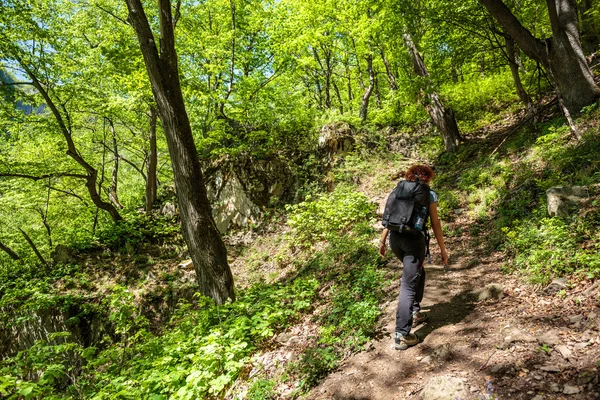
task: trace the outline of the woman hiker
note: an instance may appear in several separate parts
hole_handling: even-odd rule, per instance
[[[404,350],[420,342],[417,335],[410,332],[412,328],[427,320],[427,315],[420,312],[420,302],[422,301],[425,283],[425,275],[424,262],[426,254],[426,241],[425,232],[413,231],[391,231],[389,243],[393,253],[403,262],[403,271],[396,315],[396,325],[394,339],[395,349]],[[438,215],[437,206],[438,198],[435,192],[430,190],[428,213],[433,231],[441,252],[441,261],[443,265],[447,265],[448,255],[444,243],[441,225]],[[405,180],[413,182],[417,180],[428,185],[434,175],[434,171],[430,167],[423,165],[413,165],[405,172]],[[390,230],[384,229],[381,238],[379,251],[383,257],[386,253],[386,241]]]

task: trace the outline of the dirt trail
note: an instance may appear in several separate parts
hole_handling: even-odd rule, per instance
[[[310,392],[308,399],[363,399],[382,400],[419,398],[422,390],[431,377],[444,375],[462,379],[469,399],[599,399],[598,361],[600,354],[598,291],[591,287],[591,282],[580,282],[558,295],[551,295],[500,272],[502,253],[485,254],[484,250],[469,248],[474,238],[465,236],[446,239],[451,256],[450,272],[446,272],[440,265],[426,264],[427,278],[423,308],[429,315],[429,321],[415,330],[423,342],[405,351],[398,351],[393,348],[393,339],[398,283],[387,289],[388,301],[384,306],[377,337],[368,349],[344,360],[338,369]],[[503,286],[501,298],[480,299],[471,293],[493,283]],[[399,283],[401,263],[392,258],[388,267]],[[537,337],[548,333],[556,343],[543,345]],[[437,248],[432,246],[434,258],[438,255]]]

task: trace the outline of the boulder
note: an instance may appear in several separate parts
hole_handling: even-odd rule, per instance
[[[346,122],[340,121],[324,125],[320,130],[318,139],[319,147],[325,151],[330,158],[337,154],[342,155],[354,150],[355,140],[355,128]]]
[[[568,282],[567,279],[563,278],[556,278],[558,279],[554,279],[544,290],[544,293],[551,295],[567,289]]]
[[[559,344],[560,343],[560,339],[556,331],[547,331],[542,333],[536,337],[538,341],[538,343],[542,345],[545,344],[550,346],[554,346]]]
[[[214,181],[219,188],[218,190],[208,190],[209,200],[212,205],[213,217],[218,228],[221,233],[226,233],[231,224],[240,227],[246,227],[252,224],[257,224],[261,215],[259,207],[249,198],[237,176],[232,176],[224,177],[221,172],[216,172],[217,177]]]
[[[160,214],[165,216],[170,219],[174,218],[177,214],[177,209],[175,204],[171,202],[167,202],[162,206],[160,210]]]
[[[570,211],[573,206],[575,206],[589,197],[589,192],[586,187],[578,186],[559,186],[550,188],[546,191],[548,207],[548,213],[550,216],[567,217],[570,215]]]
[[[469,398],[470,394],[463,380],[462,379],[450,376],[438,376],[430,379],[424,388],[421,394],[421,398],[424,400],[447,400],[464,399]]]
[[[57,263],[62,263],[66,264],[73,263],[76,261],[69,248],[59,243],[51,254],[53,261]]]
[[[477,297],[478,301],[481,301],[491,299],[502,299],[504,296],[504,289],[502,285],[495,283],[493,283],[488,285],[483,288],[473,292],[473,294]]]

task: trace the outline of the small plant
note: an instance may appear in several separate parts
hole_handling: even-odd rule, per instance
[[[547,355],[549,355],[552,350],[552,349],[548,344],[544,343],[538,349],[543,352]]]
[[[247,396],[247,400],[266,400],[270,399],[274,397],[273,389],[275,388],[276,382],[272,379],[257,379],[252,385],[248,391]]]

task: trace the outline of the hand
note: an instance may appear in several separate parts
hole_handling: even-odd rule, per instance
[[[442,249],[441,252],[441,261],[442,265],[447,265],[448,261],[448,255],[446,250],[444,249]]]
[[[387,250],[387,247],[385,243],[386,242],[382,243],[380,242],[379,252],[382,257],[386,257],[385,256]]]

